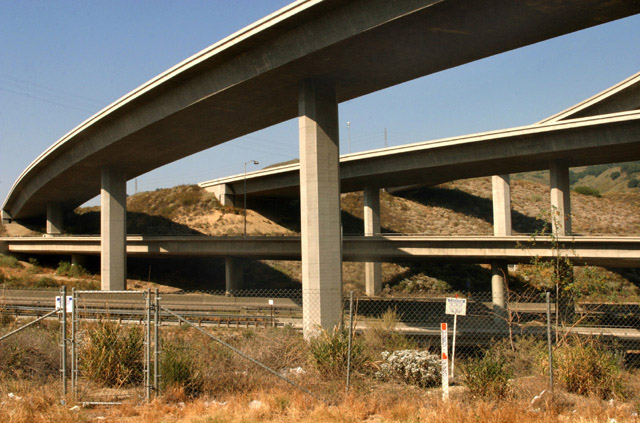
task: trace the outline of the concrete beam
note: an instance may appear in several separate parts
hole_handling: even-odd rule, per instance
[[[110,167],[102,168],[101,186],[101,290],[126,290],[126,285],[126,176],[122,170]]]
[[[494,175],[492,178],[493,204],[493,219],[494,235],[499,236],[508,236],[512,234],[511,208],[510,193],[510,175]]]
[[[232,295],[243,288],[244,264],[243,260],[239,258],[231,257],[225,257],[225,290],[227,295]]]
[[[380,188],[368,186],[364,190],[364,235],[369,236],[380,235]],[[382,270],[380,262],[365,262],[365,290],[367,295],[371,296],[378,295],[382,288]]]
[[[62,233],[63,223],[63,216],[62,209],[60,203],[47,203],[46,228],[46,235],[56,235]]]
[[[342,261],[339,166],[339,146],[338,107],[334,82],[315,80],[305,80],[300,83],[299,98],[300,187],[302,279],[303,301],[303,330],[306,337],[314,336],[320,328],[330,330],[341,323],[342,285]]]
[[[550,170],[551,220],[552,228],[554,235],[563,236],[571,233],[571,215],[570,192],[569,167],[565,162],[558,160],[551,161]]]

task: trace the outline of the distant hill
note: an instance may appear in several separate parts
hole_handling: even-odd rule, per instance
[[[640,161],[631,162],[597,165],[574,168],[570,170],[570,180],[572,188],[583,187],[588,187],[596,190],[601,194],[611,193],[615,192],[620,193],[640,193]],[[537,172],[522,173],[514,175],[514,179],[521,179],[544,183],[549,183],[549,171],[539,171]]]

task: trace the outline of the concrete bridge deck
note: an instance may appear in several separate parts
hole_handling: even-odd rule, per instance
[[[489,263],[497,260],[508,263],[530,263],[532,257],[551,259],[559,254],[579,265],[594,265],[612,267],[640,267],[640,237],[559,237],[555,238],[523,236],[415,236],[383,235],[377,236],[345,236],[343,240],[343,259],[347,261],[366,262],[373,261],[382,262],[387,261],[400,262],[427,261]],[[127,255],[133,257],[201,256],[222,257],[239,257],[255,259],[301,260],[301,237],[246,237],[168,236],[127,236]],[[57,236],[44,237],[0,238],[0,247],[11,253],[33,254],[86,255],[99,255],[101,251],[100,236]]]

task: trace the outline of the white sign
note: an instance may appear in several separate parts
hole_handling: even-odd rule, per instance
[[[274,301],[273,299],[269,299],[268,301],[270,306],[273,306],[274,305]]]
[[[61,296],[56,296],[55,299],[55,307],[59,314],[63,312],[62,307],[61,300]],[[72,310],[73,302],[73,297],[71,296],[67,296],[66,299],[66,311],[69,312]]]
[[[441,323],[441,365],[443,397],[443,401],[447,401],[449,396],[449,384],[448,361],[448,344],[447,327],[447,323]]]
[[[467,301],[466,299],[454,298],[446,298],[446,311],[445,309],[446,314],[455,315],[466,315],[466,311]]]

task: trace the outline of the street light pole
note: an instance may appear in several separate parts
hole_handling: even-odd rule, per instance
[[[259,162],[255,160],[251,160],[244,163],[244,205],[243,209],[244,219],[244,227],[243,236],[246,237],[247,231],[247,193],[246,177],[247,169],[247,164],[251,163],[255,165],[259,164]]]
[[[350,131],[350,126],[351,122],[349,121],[347,122],[348,134],[348,153],[352,152],[351,151],[351,147],[350,146],[351,142]]]

